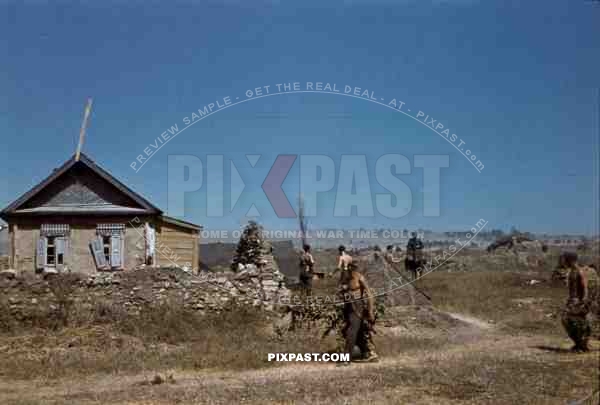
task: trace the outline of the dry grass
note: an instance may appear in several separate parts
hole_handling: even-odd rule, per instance
[[[269,332],[269,323],[264,314],[253,308],[243,308],[205,316],[167,303],[159,306],[146,307],[139,316],[130,315],[105,303],[98,303],[89,310],[71,314],[73,326],[56,329],[53,324],[47,329],[38,328],[0,337],[0,377],[17,379],[48,378],[53,379],[67,376],[100,373],[112,373],[135,372],[166,367],[174,367],[192,369],[217,368],[238,369],[267,367],[274,364],[266,361],[267,353],[291,350],[299,352],[309,352],[320,345],[314,334],[287,341],[276,340]]]
[[[293,365],[267,361],[267,354],[277,352],[311,353],[331,351],[336,343],[333,337],[322,340],[316,330],[299,330],[278,339],[272,331],[272,321],[264,312],[248,307],[205,316],[168,303],[146,308],[136,317],[107,302],[97,302],[88,308],[68,306],[68,291],[63,294],[67,316],[59,311],[42,312],[23,323],[17,323],[0,308],[0,380],[9,381],[0,390],[15,385],[13,393],[0,394],[0,402],[18,405],[45,403],[72,404],[144,403],[149,404],[186,403],[238,403],[243,397],[248,404],[282,404],[301,403],[324,404],[405,403],[488,403],[492,404],[541,403],[561,404],[587,395],[597,382],[597,342],[593,343],[595,354],[576,356],[566,353],[569,343],[556,316],[565,299],[565,287],[550,283],[551,265],[537,270],[490,271],[486,268],[489,258],[481,257],[480,266],[469,272],[435,271],[417,282],[417,286],[429,294],[438,309],[473,316],[496,325],[492,330],[475,333],[474,338],[457,345],[433,325],[426,325],[427,333],[380,333],[374,338],[384,362],[374,365],[361,365],[342,369],[319,363]],[[175,384],[139,385],[142,381],[166,370],[174,371]],[[326,279],[314,284],[316,295],[327,295],[335,291],[336,279]],[[27,389],[25,384],[34,384],[43,394]],[[111,383],[94,383],[91,378]],[[531,286],[531,279],[542,281]]]
[[[429,294],[432,298],[433,303],[437,308],[448,311],[472,315],[499,325],[509,333],[532,333],[559,336],[565,335],[558,317],[564,303],[567,292],[564,285],[551,282],[547,271],[541,272],[498,272],[488,271],[451,273],[441,271],[431,273],[416,282],[417,286]],[[593,279],[590,283],[590,297],[597,302],[598,294],[597,283]],[[597,305],[593,305],[593,312],[597,311]],[[531,285],[531,280],[538,282]]]
[[[398,361],[340,369],[326,365],[287,367],[280,371],[265,370],[236,373],[227,372],[206,374],[175,373],[175,383],[149,386],[127,377],[111,384],[99,383],[100,390],[88,390],[80,388],[67,392],[60,386],[54,389],[46,386],[39,402],[12,402],[16,404],[39,403],[68,404],[113,404],[117,403],[156,404],[188,403],[209,404],[245,403],[252,404],[288,404],[299,403],[322,404],[406,403],[423,404],[427,403],[514,404],[536,403],[561,404],[586,396],[597,377],[595,356],[573,357],[566,355],[533,351],[525,355],[515,350],[484,351],[479,347],[473,348],[465,347],[464,350],[441,352],[420,352],[414,356],[401,357]],[[514,344],[527,344],[527,341],[515,341]],[[32,393],[28,397],[41,396]]]

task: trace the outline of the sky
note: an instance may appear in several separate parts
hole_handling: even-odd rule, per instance
[[[212,229],[237,229],[246,219],[253,204],[266,228],[295,229],[297,219],[279,218],[260,187],[278,154],[325,155],[333,161],[334,172],[323,172],[334,188],[305,203],[316,209],[308,228],[345,227],[422,228],[443,231],[469,229],[482,218],[489,228],[509,229],[513,226],[530,232],[598,234],[598,172],[600,57],[600,3],[592,1],[501,2],[460,0],[303,2],[233,1],[107,1],[99,2],[0,1],[0,129],[3,142],[0,151],[0,206],[4,207],[39,182],[75,152],[86,99],[93,96],[93,107],[83,151],[112,174],[170,214]],[[377,180],[377,160],[388,153],[405,156],[409,170],[397,175],[410,189],[410,210],[397,219],[379,213],[375,194],[387,192]],[[440,170],[438,215],[424,215],[426,190],[423,168],[416,167],[417,155],[448,156],[448,166]],[[329,83],[344,92],[345,86],[369,91],[367,98],[341,94],[292,92],[248,99],[247,91],[296,81],[303,90],[308,82]],[[174,124],[180,131],[194,112],[226,98],[234,103],[177,133],[136,171],[130,164]],[[291,204],[295,208],[304,173],[297,158],[282,186]],[[356,197],[336,189],[352,183],[352,171],[340,167],[344,156],[363,156],[367,166],[357,169]],[[461,149],[415,117],[419,110],[462,140]],[[342,217],[334,215],[335,203],[373,204],[374,215],[359,216],[359,208]],[[203,165],[178,171],[168,168],[177,155],[195,155]],[[246,187],[234,207],[230,206],[232,179],[231,161]],[[217,191],[221,178],[207,166],[207,155],[223,155],[223,194]],[[203,183],[175,196],[169,190],[201,178]],[[206,205],[224,205],[223,216],[210,216]],[[464,154],[467,148],[485,167],[478,171]],[[404,114],[388,105],[393,99],[404,102]],[[261,155],[254,168],[245,155]]]

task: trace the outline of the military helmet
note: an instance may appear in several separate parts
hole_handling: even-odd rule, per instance
[[[338,248],[338,250],[340,253],[345,252],[346,249],[345,246],[341,245]]]

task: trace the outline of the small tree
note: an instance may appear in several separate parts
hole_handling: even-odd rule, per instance
[[[237,246],[235,255],[232,262],[232,270],[237,271],[240,264],[244,265],[253,264],[258,267],[262,264],[261,262],[263,255],[269,252],[264,251],[267,247],[263,238],[263,228],[254,221],[249,221],[248,225],[245,228]]]

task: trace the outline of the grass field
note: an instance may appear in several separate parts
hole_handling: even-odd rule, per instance
[[[596,325],[591,353],[577,355],[569,353],[570,342],[565,336],[557,316],[566,294],[564,287],[550,282],[548,269],[533,271],[494,271],[480,270],[457,272],[435,271],[415,284],[432,297],[432,308],[408,307],[389,312],[388,317],[395,318],[391,327],[379,326],[375,341],[382,359],[379,364],[356,364],[344,369],[328,363],[276,363],[267,361],[267,353],[322,353],[334,349],[335,339],[331,337],[321,340],[319,331],[307,329],[277,337],[273,330],[272,319],[251,308],[202,317],[172,305],[149,307],[138,317],[130,316],[107,302],[98,302],[87,312],[72,308],[67,328],[57,323],[39,322],[35,328],[24,328],[6,321],[6,315],[0,319],[0,404],[113,404],[228,403],[272,404],[415,403],[458,404],[495,403],[499,404],[538,403],[560,404],[589,395],[598,384],[599,333]],[[333,279],[324,279],[315,288],[327,294],[336,286]]]

